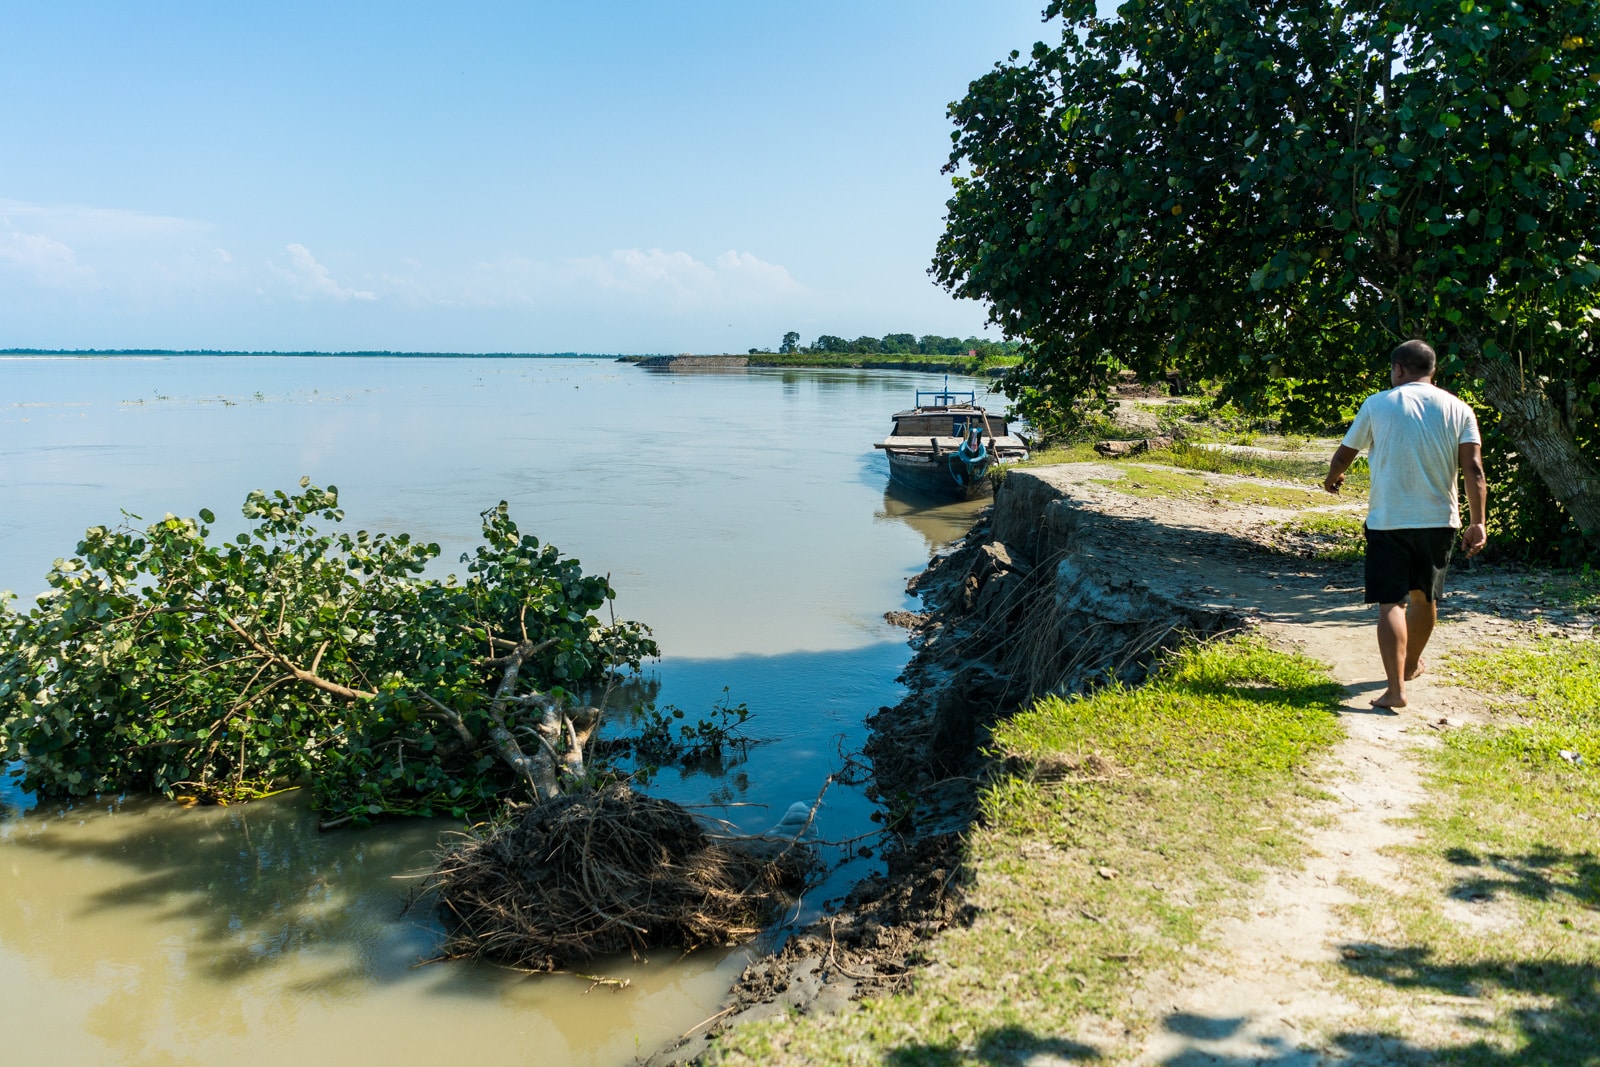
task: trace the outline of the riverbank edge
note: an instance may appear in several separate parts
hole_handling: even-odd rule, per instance
[[[837,370],[847,369],[892,370],[926,373],[944,373],[997,378],[1020,363],[1020,357],[990,357],[978,361],[962,356],[945,359],[924,357],[899,359],[883,356],[872,358],[856,355],[801,354],[795,355],[766,353],[744,354],[724,353],[618,357],[617,362],[630,363],[645,369],[681,372],[730,370],[743,368]]]
[[[884,804],[897,835],[882,853],[887,870],[854,886],[838,910],[791,936],[780,951],[750,963],[734,984],[723,1012],[645,1062],[656,1067],[700,1062],[718,1036],[745,1023],[779,1016],[844,1010],[853,1002],[909,988],[920,968],[932,962],[931,941],[947,929],[972,923],[978,911],[964,899],[970,871],[965,861],[966,836],[977,817],[979,787],[998,769],[984,750],[990,726],[1013,713],[1033,690],[1079,691],[1110,678],[1129,686],[1141,685],[1157,657],[1190,639],[1249,629],[1251,616],[1225,603],[1188,601],[1178,587],[1147,572],[1136,549],[1122,550],[1112,520],[1062,486],[1048,468],[1013,471],[968,533],[939,552],[907,584],[926,610],[896,619],[909,627],[913,656],[900,679],[909,689],[904,700],[869,717],[866,751],[874,766],[870,794]],[[1104,464],[1064,464],[1079,471],[1108,471]],[[1002,632],[1028,640],[995,641]]]

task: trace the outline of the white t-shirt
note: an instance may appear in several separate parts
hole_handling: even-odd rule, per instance
[[[1410,382],[1375,394],[1364,401],[1342,443],[1355,450],[1369,449],[1371,481],[1367,527],[1378,530],[1450,527],[1460,527],[1457,485],[1460,443],[1482,443],[1473,409],[1452,394],[1427,382]]]

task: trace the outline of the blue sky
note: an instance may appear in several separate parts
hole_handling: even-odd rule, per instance
[[[631,1],[604,3],[7,4],[0,83],[0,346],[639,352],[734,351],[777,344],[783,332],[972,334],[983,329],[983,308],[951,299],[925,275],[947,199],[948,103],[1008,51],[1060,33],[1039,20],[1044,0],[814,0],[808,3]]]

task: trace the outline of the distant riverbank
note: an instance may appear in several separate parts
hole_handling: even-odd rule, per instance
[[[932,357],[919,354],[897,354],[785,353],[758,352],[743,354],[683,354],[676,356],[621,356],[618,361],[676,368],[745,366],[752,367],[778,367],[802,369],[846,369],[897,370],[963,374],[996,377],[1020,362],[1020,357],[1002,356],[972,358],[964,356]]]
[[[635,361],[650,357],[615,353],[544,352],[488,352],[484,353],[365,350],[355,351],[281,351],[129,349],[32,349],[0,349],[0,357],[33,358],[200,357],[321,357],[344,358],[361,357],[404,358],[507,359],[553,359],[566,358],[616,359]]]
[[[491,352],[487,353],[371,351],[262,351],[135,349],[0,349],[0,358],[129,358],[234,357],[476,359],[608,359],[627,363],[682,362],[708,361],[701,365],[835,369],[899,370],[997,377],[1021,361],[1017,356],[929,356],[921,354],[858,354],[821,352],[720,354],[638,354],[558,352]]]

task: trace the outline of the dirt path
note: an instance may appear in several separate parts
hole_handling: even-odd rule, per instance
[[[1263,633],[1326,664],[1347,690],[1342,717],[1346,735],[1333,754],[1327,789],[1334,797],[1308,813],[1310,854],[1301,869],[1267,873],[1242,915],[1214,933],[1220,949],[1179,975],[1147,987],[1138,1006],[1159,1020],[1155,1032],[1133,1055],[1135,1064],[1266,1063],[1286,1067],[1334,1062],[1383,1064],[1391,1061],[1382,1043],[1330,1050],[1325,1036],[1363,1029],[1358,1008],[1336,989],[1334,965],[1359,937],[1340,917],[1341,906],[1356,902],[1348,882],[1394,883],[1402,872],[1385,851],[1414,837],[1414,831],[1400,825],[1425,795],[1417,756],[1445,730],[1479,719],[1481,698],[1470,690],[1437,684],[1426,676],[1408,686],[1409,706],[1398,713],[1375,709],[1368,702],[1385,688],[1375,640],[1375,609],[1363,604],[1358,570],[1289,562],[1274,570],[1268,557],[1220,552],[1199,533],[1224,533],[1244,540],[1280,517],[1271,509],[1231,509],[1225,514],[1190,501],[1153,499],[1119,503],[1102,496],[1096,505],[1153,522],[1173,582],[1186,583],[1187,598],[1240,608],[1255,615]],[[1513,582],[1473,571],[1455,575],[1426,659],[1436,659],[1456,648],[1481,644],[1514,628],[1497,613],[1518,614],[1527,605],[1505,603],[1505,597],[1527,596]],[[1088,490],[1086,470],[1072,479],[1079,498]]]
[[[1345,880],[1391,882],[1401,874],[1384,849],[1410,839],[1411,831],[1395,824],[1409,815],[1424,793],[1415,758],[1417,747],[1431,743],[1431,728],[1461,722],[1473,713],[1460,691],[1416,681],[1410,694],[1410,705],[1397,714],[1373,710],[1367,702],[1382,689],[1370,608],[1350,606],[1315,621],[1298,621],[1290,611],[1262,628],[1268,635],[1332,666],[1335,677],[1349,688],[1343,718],[1347,736],[1334,753],[1333,799],[1314,813],[1309,858],[1301,870],[1269,873],[1250,904],[1246,919],[1233,921],[1217,933],[1224,955],[1183,975],[1177,987],[1151,989],[1146,1007],[1163,1020],[1136,1063],[1253,1062],[1264,1059],[1283,1066],[1324,1063],[1317,1038],[1330,1030],[1354,1029],[1356,1006],[1343,999],[1325,975],[1354,935],[1344,929],[1337,908],[1354,901]],[[1441,628],[1434,655],[1458,641],[1461,628]],[[1372,1062],[1384,1062],[1383,1049],[1374,1049]]]
[[[1482,697],[1468,689],[1438,684],[1427,675],[1408,686],[1409,706],[1397,713],[1374,709],[1368,702],[1385,688],[1376,645],[1374,608],[1362,603],[1359,567],[1302,562],[1249,549],[1292,513],[1268,506],[1236,506],[1184,497],[1128,495],[1114,488],[1121,479],[1139,480],[1138,468],[1079,465],[1036,472],[1115,525],[1103,558],[1126,553],[1160,565],[1145,568],[1138,581],[1175,601],[1247,614],[1275,643],[1299,649],[1327,665],[1347,690],[1342,719],[1346,734],[1330,760],[1329,799],[1306,814],[1309,855],[1301,869],[1268,872],[1240,916],[1213,932],[1215,948],[1176,977],[1150,983],[1136,1005],[1158,1021],[1143,1046],[1117,1050],[1139,1064],[1268,1063],[1281,1067],[1329,1063],[1391,1063],[1390,1051],[1374,1038],[1363,1048],[1332,1037],[1365,1030],[1359,1008],[1337,989],[1338,961],[1362,937],[1341,918],[1341,907],[1355,903],[1351,881],[1393,885],[1403,873],[1387,852],[1415,836],[1402,822],[1425,796],[1417,757],[1445,731],[1481,718]],[[1538,599],[1514,574],[1457,567],[1425,663],[1456,649],[1493,642],[1517,628],[1507,617],[1529,619]]]

